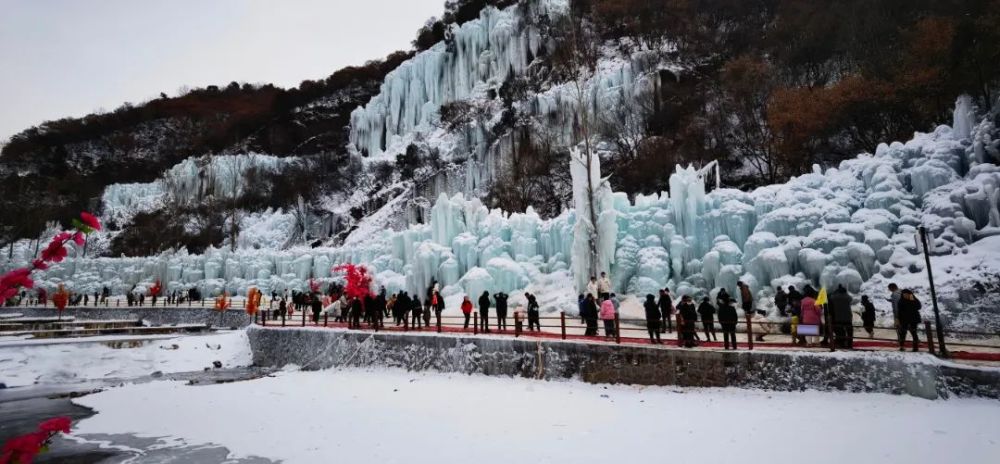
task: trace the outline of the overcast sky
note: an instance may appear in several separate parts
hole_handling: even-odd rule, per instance
[[[110,111],[127,101],[137,103],[164,93],[175,95],[181,86],[200,87],[211,84],[224,85],[232,81],[295,86],[302,80],[326,77],[339,68],[382,57],[395,50],[408,49],[418,29],[430,16],[441,16],[444,0],[107,0],[0,0],[0,143],[19,131],[44,121],[69,116],[81,116],[102,108]]]

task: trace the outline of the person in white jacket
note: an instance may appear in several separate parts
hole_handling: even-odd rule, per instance
[[[598,295],[602,300],[606,300],[610,298],[611,288],[611,283],[605,272],[601,272],[601,278],[597,282],[597,291]]]
[[[587,293],[591,295],[595,298],[599,295],[598,288],[598,284],[596,278],[593,275],[587,285]]]

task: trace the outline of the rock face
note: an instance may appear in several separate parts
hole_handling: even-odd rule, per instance
[[[575,378],[592,383],[619,383],[645,385],[672,385],[688,387],[733,387],[791,391],[810,389],[829,391],[874,392],[910,395],[929,399],[946,398],[952,395],[1000,399],[1000,370],[982,369],[943,363],[930,356],[863,353],[816,354],[749,351],[730,352],[677,350],[635,346],[617,346],[576,342],[479,337],[473,338],[424,334],[362,333],[326,329],[264,328],[253,326],[248,331],[255,365],[269,367],[296,364],[307,370],[347,366],[372,366],[459,373],[525,377],[551,380]]]

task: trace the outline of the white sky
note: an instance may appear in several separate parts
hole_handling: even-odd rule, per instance
[[[224,85],[230,82],[272,83],[282,87],[296,86],[301,80],[322,78],[343,67],[382,57],[393,51],[409,49],[418,28],[430,17],[442,15],[444,0],[89,0],[0,0],[0,143],[19,131],[44,121],[70,116],[81,116],[102,108],[110,111],[127,101],[135,103],[157,96],[161,91],[174,96],[182,86]]]

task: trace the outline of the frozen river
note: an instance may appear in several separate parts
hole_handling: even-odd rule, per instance
[[[225,447],[233,458],[259,458],[289,462],[432,462],[436,463],[585,462],[676,460],[706,463],[743,461],[776,463],[993,462],[1000,449],[993,427],[1000,422],[1000,403],[988,400],[957,399],[938,401],[879,394],[753,391],[730,389],[691,389],[594,385],[571,381],[562,382],[380,370],[335,370],[315,372],[284,371],[276,376],[241,382],[194,387],[166,381],[124,386],[73,400],[76,404],[94,409],[97,414],[78,423],[73,430],[77,440],[102,440],[128,433],[130,444],[141,440],[149,450]]]

